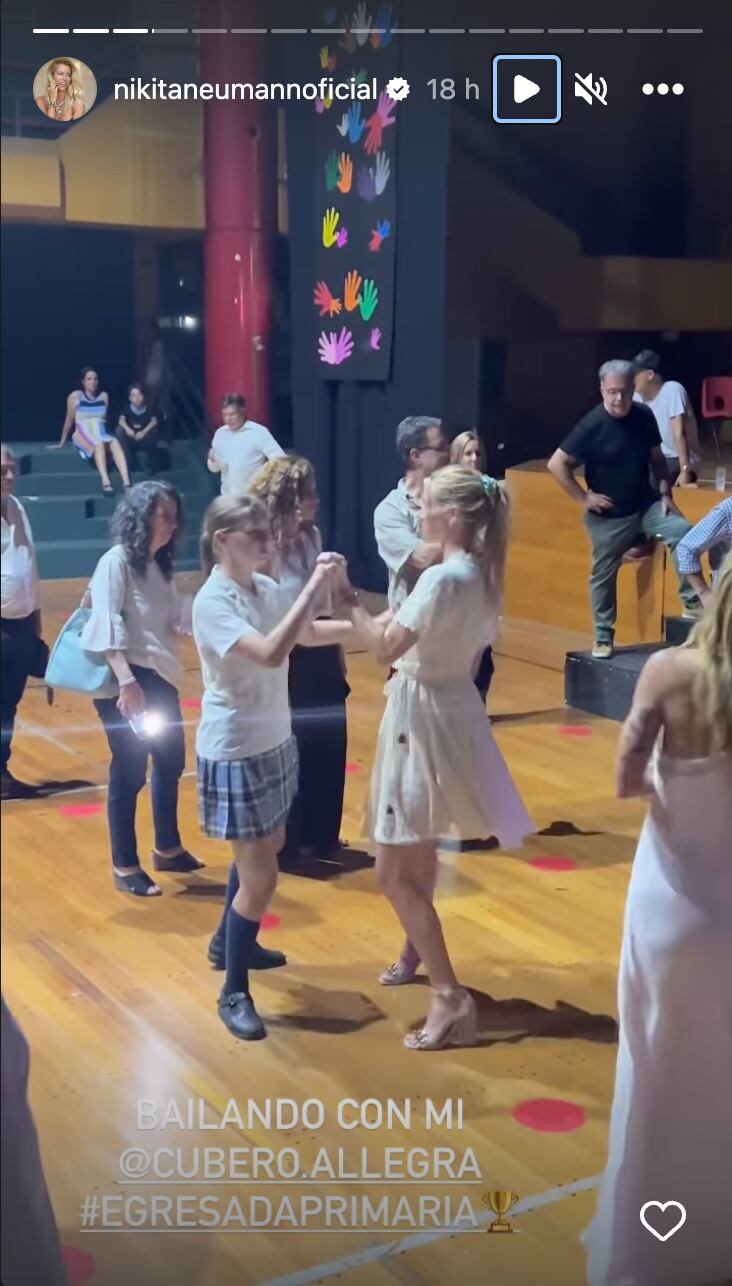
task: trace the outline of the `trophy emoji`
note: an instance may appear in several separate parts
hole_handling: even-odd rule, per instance
[[[490,1233],[513,1233],[514,1229],[509,1221],[505,1219],[505,1215],[519,1200],[518,1195],[508,1190],[493,1190],[482,1196],[482,1203],[491,1209],[496,1216],[495,1220],[490,1224],[487,1230]]]

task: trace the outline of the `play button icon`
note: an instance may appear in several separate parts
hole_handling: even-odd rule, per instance
[[[545,124],[556,123],[561,119],[562,89],[561,58],[552,54],[506,54],[493,57],[493,120],[501,124]]]
[[[533,81],[520,74],[514,76],[513,87],[513,100],[515,104],[521,104],[541,92],[541,86]]]

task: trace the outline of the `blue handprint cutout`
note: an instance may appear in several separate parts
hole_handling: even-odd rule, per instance
[[[377,12],[374,25],[378,32],[378,47],[383,48],[387,47],[391,41],[393,36],[392,21],[393,23],[392,9],[392,5],[383,4]]]
[[[348,137],[351,142],[355,143],[359,141],[365,128],[365,122],[362,118],[361,102],[357,101],[351,108],[348,113]]]

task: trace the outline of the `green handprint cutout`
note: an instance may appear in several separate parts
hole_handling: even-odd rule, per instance
[[[337,184],[339,176],[339,158],[337,152],[333,151],[326,157],[324,165],[326,187],[328,191],[334,190]]]
[[[339,213],[333,206],[325,212],[323,217],[322,230],[322,239],[324,247],[328,248],[334,245],[336,241],[337,231],[336,232],[340,217]]]
[[[363,283],[363,288],[358,300],[360,314],[362,319],[367,322],[372,316],[378,304],[378,290],[375,282],[371,279],[366,279]]]

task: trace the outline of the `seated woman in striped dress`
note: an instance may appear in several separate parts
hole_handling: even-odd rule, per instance
[[[73,444],[85,459],[93,459],[101,479],[103,494],[112,495],[113,490],[108,471],[107,450],[111,455],[122,478],[125,489],[130,487],[130,479],[126,457],[121,444],[105,429],[109,403],[107,392],[99,392],[99,375],[92,367],[84,367],[81,373],[81,388],[73,391],[68,395],[66,414],[59,442],[50,449],[61,449],[71,437]]]

